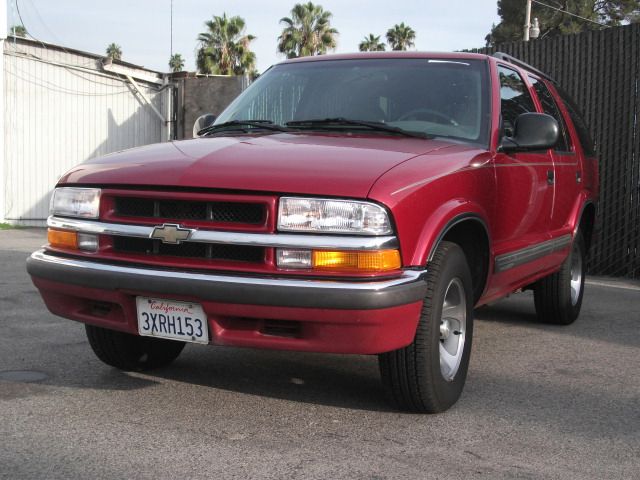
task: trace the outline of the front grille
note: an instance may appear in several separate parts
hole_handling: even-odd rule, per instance
[[[211,201],[172,200],[128,197],[115,197],[115,211],[118,216],[160,218],[170,220],[184,221],[184,220],[227,223],[260,224],[264,223],[266,215],[265,205],[256,203],[227,202]]]
[[[246,262],[256,263],[264,261],[265,252],[263,247],[247,246],[242,245],[210,244],[191,242],[186,242],[176,245],[163,243],[159,240],[114,236],[113,241],[113,249],[117,252],[124,253],[192,258]]]

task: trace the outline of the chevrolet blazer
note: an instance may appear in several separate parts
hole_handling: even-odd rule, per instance
[[[474,309],[521,289],[532,289],[539,321],[566,325],[578,318],[584,291],[585,257],[591,242],[598,191],[597,161],[586,125],[571,99],[546,75],[508,55],[445,54],[396,52],[308,57],[282,62],[264,73],[217,117],[207,116],[196,127],[197,138],[146,146],[91,159],[61,177],[52,196],[47,244],[28,258],[27,269],[51,313],[85,323],[89,343],[100,361],[123,370],[161,368],[176,359],[187,342],[268,349],[378,355],[382,381],[390,399],[399,409],[429,413],[444,411],[458,400],[465,382],[471,353]]]

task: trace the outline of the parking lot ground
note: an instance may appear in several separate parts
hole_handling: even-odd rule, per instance
[[[81,324],[49,314],[25,271],[25,257],[46,240],[43,229],[0,230],[0,441],[0,479],[72,479],[271,478],[376,479],[468,478],[640,479],[640,283],[598,278],[588,279],[582,313],[577,323],[563,328],[536,323],[531,293],[518,294],[476,312],[477,321],[469,376],[462,398],[450,411],[436,416],[397,413],[384,402],[375,357],[292,353],[189,345],[173,366],[147,374],[120,372],[99,362],[90,350]]]

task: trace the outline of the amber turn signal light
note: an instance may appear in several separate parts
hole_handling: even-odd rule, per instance
[[[48,229],[48,241],[51,247],[77,249],[77,236],[76,232],[52,229]]]
[[[313,251],[312,262],[312,268],[320,270],[376,271],[390,271],[399,269],[401,266],[400,254],[398,250],[362,251],[325,251],[318,250]]]

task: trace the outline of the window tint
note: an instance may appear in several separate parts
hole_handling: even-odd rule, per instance
[[[560,127],[560,138],[555,147],[555,151],[566,152],[570,152],[572,145],[565,121],[564,120],[552,94],[544,82],[530,76],[529,78],[542,105],[543,112],[553,117],[558,123]]]
[[[499,65],[498,68],[500,82],[501,110],[503,130],[504,135],[509,136],[513,136],[516,118],[522,113],[535,112],[535,107],[526,85],[518,73],[511,69]]]
[[[558,87],[556,87],[567,110],[576,130],[585,155],[588,156],[595,156],[596,154],[595,148],[589,129],[579,108],[570,96],[563,90]]]

